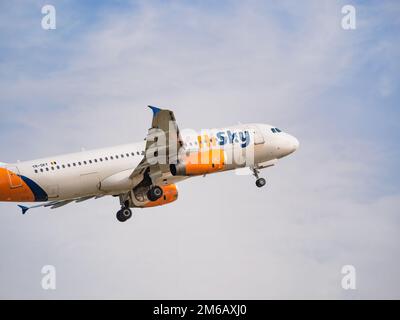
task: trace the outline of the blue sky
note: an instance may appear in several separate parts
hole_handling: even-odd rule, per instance
[[[2,149],[0,161],[9,162],[118,144],[141,140],[145,135],[151,116],[145,107],[149,104],[165,106],[174,110],[180,126],[197,129],[231,125],[240,122],[262,122],[277,125],[300,139],[301,147],[293,157],[263,174],[269,179],[269,189],[264,194],[254,193],[251,178],[226,174],[210,177],[208,184],[197,180],[182,184],[179,203],[139,215],[133,226],[118,229],[111,214],[117,205],[111,198],[101,202],[63,208],[53,215],[41,210],[22,221],[14,205],[0,205],[3,241],[15,243],[16,257],[6,246],[0,246],[5,261],[0,270],[0,280],[5,281],[0,296],[49,297],[34,286],[33,275],[22,267],[14,272],[27,273],[28,289],[21,281],[15,287],[5,280],[15,262],[27,260],[37,267],[45,260],[51,260],[62,269],[70,287],[57,290],[55,297],[72,297],[78,292],[79,269],[68,261],[84,261],[84,269],[103,262],[107,266],[96,272],[78,297],[204,297],[206,292],[214,292],[214,297],[267,298],[272,297],[350,297],[336,286],[339,266],[354,261],[366,283],[354,295],[358,297],[399,297],[398,258],[392,255],[398,250],[399,158],[399,47],[398,42],[400,5],[395,1],[352,1],[357,11],[357,30],[346,31],[341,28],[341,8],[347,1],[294,1],[168,1],[53,1],[57,11],[57,30],[45,31],[40,28],[42,1],[0,3],[0,142]],[[131,276],[114,291],[111,280],[99,288],[96,284],[100,278],[110,278],[126,263],[136,266],[143,279]],[[113,248],[122,240],[132,243],[139,240],[144,246],[133,247],[129,256]],[[160,270],[150,262],[160,255],[171,281],[159,276]],[[192,289],[183,284],[194,275],[189,270],[195,270],[199,280]],[[203,260],[183,253],[192,247],[203,253]],[[213,271],[196,267],[215,261],[219,279]],[[233,279],[249,272],[259,275],[228,285]],[[372,273],[383,266],[387,269],[385,278],[377,279]],[[315,282],[304,284],[308,269],[314,272]],[[106,243],[99,232],[102,228],[113,241]],[[33,248],[20,242],[34,239],[37,246]],[[227,256],[219,257],[214,248],[226,250]],[[106,248],[106,256],[99,255],[97,245]],[[196,206],[199,194],[209,200]],[[161,236],[166,236],[170,249],[162,245]],[[150,280],[150,276],[162,283],[158,289]],[[207,277],[221,285],[217,288],[206,281]],[[176,234],[161,228],[166,223]],[[115,266],[107,265],[107,258],[116,261]],[[59,248],[65,249],[66,257],[60,256]],[[243,268],[229,266],[240,261]],[[221,276],[226,267],[233,269]],[[180,277],[174,269],[183,270]]]

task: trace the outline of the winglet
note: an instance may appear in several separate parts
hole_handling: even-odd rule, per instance
[[[17,206],[22,210],[22,214],[24,215],[30,208],[20,205]]]
[[[147,106],[153,111],[154,117],[159,111],[160,113],[161,109],[157,107],[153,106],[149,106],[151,105]]]

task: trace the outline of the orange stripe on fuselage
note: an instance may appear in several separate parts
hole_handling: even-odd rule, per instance
[[[225,168],[225,155],[223,149],[208,149],[205,151],[200,150],[199,152],[192,153],[186,158],[184,162],[186,166],[186,174],[190,176],[193,175],[200,175],[212,173],[216,172],[221,171]]]
[[[4,168],[0,168],[0,201],[15,202],[35,202],[35,197],[33,193],[26,183],[22,180],[20,176],[15,173]]]

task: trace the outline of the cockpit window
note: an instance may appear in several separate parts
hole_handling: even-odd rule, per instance
[[[276,133],[276,129],[275,128],[271,128],[271,131],[274,133]]]
[[[282,132],[280,129],[276,128],[275,129],[278,133]]]

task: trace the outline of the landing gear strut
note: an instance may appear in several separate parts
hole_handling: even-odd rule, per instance
[[[266,180],[264,178],[260,178],[259,175],[259,170],[258,170],[255,168],[253,168],[253,174],[256,178],[257,179],[256,182],[256,186],[259,188],[264,187],[266,184]]]
[[[159,186],[155,186],[151,188],[150,189],[147,194],[147,198],[151,201],[156,201],[163,196],[163,190]]]
[[[122,207],[120,211],[117,212],[116,216],[118,221],[123,222],[124,222],[131,218],[132,216],[132,212],[130,208],[126,207]]]

